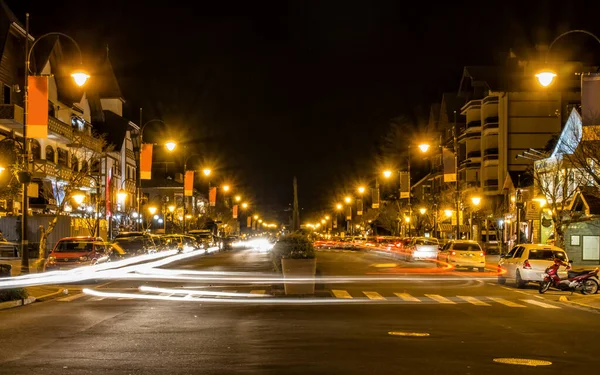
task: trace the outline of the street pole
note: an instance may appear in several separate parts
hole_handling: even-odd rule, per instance
[[[456,185],[455,188],[455,200],[456,222],[456,240],[460,239],[460,230],[459,220],[460,200],[459,180],[458,163],[458,149],[457,130],[458,132],[457,125],[457,113],[458,112],[454,111],[453,139],[454,152],[455,172]]]
[[[29,144],[27,140],[27,128],[28,106],[28,84],[30,60],[29,59],[29,13],[26,13],[26,27],[25,46],[24,99],[23,130],[23,148],[22,153],[24,170],[21,175],[22,179],[22,196],[21,219],[21,273],[29,273],[29,260],[28,237],[28,186],[30,177],[29,174]]]
[[[411,146],[409,143],[408,150],[408,168],[407,166],[408,174],[408,203],[409,213],[408,232],[408,237],[411,237],[412,223],[411,224],[412,218],[411,196]]]
[[[187,209],[186,205],[187,201],[185,194],[185,187],[186,179],[187,165],[188,157],[184,156],[183,177],[183,193],[182,197],[183,213],[182,226],[183,226],[182,230],[182,234],[185,234],[186,230],[186,219]],[[186,154],[187,146],[184,145],[184,155]]]
[[[141,187],[141,150],[143,143],[143,111],[141,107],[139,110],[140,117],[139,118],[140,129],[139,132],[139,143],[136,158],[137,165],[136,172],[136,202],[137,200],[136,209],[138,214],[138,218],[136,220],[136,230],[141,231],[143,221],[143,217],[141,209],[141,202],[142,198]]]

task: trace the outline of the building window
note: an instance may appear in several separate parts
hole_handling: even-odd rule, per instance
[[[3,104],[11,104],[11,87],[7,85],[3,85]]]
[[[41,148],[40,144],[37,140],[33,139],[31,141],[31,153],[32,157],[34,160],[38,160],[41,159]]]
[[[79,163],[78,158],[74,155],[72,155],[71,162],[71,166],[73,171],[78,172],[79,170]]]
[[[600,260],[600,236],[582,236],[583,241],[582,252],[582,260],[587,261],[585,260],[596,261]]]
[[[68,167],[68,151],[65,150],[61,148],[57,148],[57,152],[58,156],[57,164],[66,167]]]
[[[56,162],[55,157],[55,152],[53,147],[49,145],[47,147],[46,145],[45,156],[46,161],[54,163]]]

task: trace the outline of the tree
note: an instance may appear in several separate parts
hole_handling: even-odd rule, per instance
[[[574,167],[567,158],[559,157],[551,157],[535,162],[533,172],[532,171],[535,187],[545,198],[549,208],[552,212],[552,220],[556,246],[563,247],[564,243],[564,231],[570,217],[567,209],[578,187],[588,185],[591,181],[589,176],[582,170]]]
[[[52,183],[53,192],[45,189],[40,190],[42,198],[49,201],[53,198],[56,202],[56,208],[50,212],[52,216],[49,221],[47,226],[41,230],[39,248],[38,248],[40,263],[39,267],[45,267],[45,263],[47,240],[49,236],[53,231],[58,221],[59,216],[64,215],[72,211],[72,201],[76,194],[82,194],[82,187],[89,187],[92,183],[96,190],[96,199],[99,199],[100,189],[101,187],[89,173],[100,173],[101,161],[100,163],[101,152],[92,150],[80,151],[77,149],[71,149],[68,160],[81,162],[81,168],[72,168],[69,170],[64,167],[60,169],[61,178]],[[100,212],[89,214],[84,211],[81,216],[84,216],[83,222],[92,235],[98,235],[97,230],[100,217]],[[93,209],[95,211],[100,205],[97,203]],[[111,189],[108,185],[106,188]],[[107,149],[103,147],[100,149]]]
[[[397,233],[399,224],[400,214],[400,208],[398,202],[393,202],[383,206],[383,207],[379,209],[379,214],[377,218],[377,224],[383,228],[391,233]]]

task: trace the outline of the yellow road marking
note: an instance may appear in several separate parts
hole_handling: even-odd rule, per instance
[[[457,297],[466,301],[474,305],[481,306],[491,306],[491,305],[476,298],[471,296],[457,296]]]
[[[501,298],[493,297],[488,297],[489,299],[493,301],[504,305],[510,307],[518,307],[522,308],[526,307],[526,306],[509,301]]]
[[[354,298],[345,290],[332,290],[332,292],[336,298],[349,299]]]
[[[250,294],[265,294],[265,290],[252,290],[251,289]]]
[[[374,300],[385,300],[385,298],[378,293],[377,292],[367,291],[363,291],[363,295],[364,293],[369,299]]]
[[[425,296],[434,300],[440,303],[445,304],[456,304],[456,303],[440,295],[434,294],[425,294]]]
[[[522,301],[531,304],[539,306],[543,308],[552,309],[560,309],[560,307],[553,305],[541,302],[534,300],[526,299],[520,300]]]
[[[379,264],[374,264],[373,266],[377,268],[393,268],[398,266],[397,264],[393,263],[383,263]]]
[[[421,300],[415,297],[414,297],[407,293],[394,293],[395,295],[405,301],[416,302],[421,302]]]
[[[75,294],[70,296],[58,299],[57,300],[57,301],[64,302],[70,302],[82,297],[86,295],[87,294],[81,293],[77,294]]]
[[[498,363],[517,365],[530,366],[536,367],[534,366],[545,366],[552,365],[552,362],[541,360],[530,359],[518,358],[497,358],[492,360],[495,362]]]
[[[408,332],[403,332],[391,331],[387,334],[394,336],[414,337],[427,337],[431,335],[428,333]]]

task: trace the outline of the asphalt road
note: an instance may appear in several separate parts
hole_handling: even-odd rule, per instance
[[[555,301],[557,295],[538,297],[535,289],[518,290],[510,285],[503,287],[495,284],[492,272],[474,273],[457,271],[442,273],[431,263],[407,263],[376,254],[344,251],[319,251],[318,257],[319,276],[399,277],[394,281],[329,282],[318,286],[318,297],[292,305],[299,299],[277,298],[282,304],[231,303],[231,298],[223,297],[206,301],[171,299],[176,294],[139,292],[138,285],[167,287],[177,289],[280,295],[280,285],[271,283],[200,283],[196,280],[165,282],[125,280],[94,285],[94,289],[110,295],[90,296],[73,289],[70,296],[0,312],[0,374],[339,374],[390,374],[412,372],[448,374],[552,374],[596,369],[600,354],[596,332],[600,331],[600,314]],[[247,250],[213,254],[170,265],[171,270],[267,273],[271,268],[268,255]],[[535,367],[495,363],[496,358],[515,358],[548,361],[552,365]],[[424,334],[429,336],[400,336],[399,333]],[[168,300],[145,299],[157,295]]]

